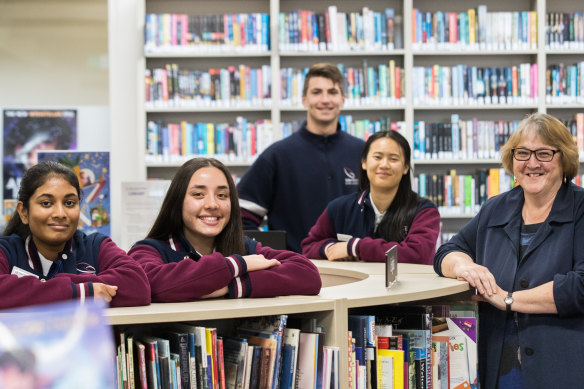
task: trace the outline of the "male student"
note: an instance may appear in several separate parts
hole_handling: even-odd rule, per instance
[[[304,85],[302,102],[307,111],[307,118],[299,130],[290,136],[273,144],[262,153],[242,178],[238,186],[244,229],[256,229],[267,214],[269,230],[286,230],[287,249],[301,252],[300,243],[330,201],[336,197],[357,191],[360,165],[360,155],[365,142],[341,131],[338,119],[344,103],[344,79],[336,65],[328,63],[320,63],[312,66],[306,75]]]

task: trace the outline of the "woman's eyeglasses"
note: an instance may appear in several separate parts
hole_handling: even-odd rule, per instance
[[[535,154],[536,159],[541,162],[548,162],[552,161],[556,153],[560,153],[560,150],[542,149],[534,150],[523,148],[513,148],[512,151],[513,157],[518,161],[527,161],[531,158],[532,154]]]

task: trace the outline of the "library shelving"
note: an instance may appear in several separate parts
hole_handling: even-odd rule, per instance
[[[323,282],[323,288],[318,296],[286,296],[273,298],[228,300],[224,299],[216,299],[185,303],[152,304],[146,307],[107,308],[105,315],[110,325],[125,327],[136,326],[162,325],[178,322],[190,322],[199,325],[209,323],[214,326],[230,327],[224,322],[242,318],[284,314],[303,320],[316,320],[325,330],[325,345],[340,347],[340,377],[348,377],[348,364],[346,340],[348,328],[347,316],[355,309],[413,302],[422,303],[427,300],[446,299],[456,296],[466,298],[470,286],[465,282],[437,276],[430,265],[398,264],[398,282],[390,289],[385,287],[385,264],[375,263],[351,262],[333,263],[326,261],[315,260]],[[347,388],[347,380],[340,379],[340,389]]]
[[[580,112],[584,96],[581,79],[584,68],[583,6],[570,0],[503,1],[495,0],[458,3],[425,0],[365,1],[342,0],[318,5],[308,0],[192,1],[130,0],[122,5],[109,3],[110,36],[115,37],[110,44],[112,164],[124,168],[111,174],[114,185],[123,181],[171,177],[175,169],[195,151],[187,148],[181,157],[150,156],[148,150],[147,123],[183,125],[202,123],[226,126],[237,133],[242,130],[242,119],[254,135],[261,123],[265,140],[254,149],[244,140],[243,150],[224,149],[227,155],[215,155],[226,162],[235,174],[242,175],[262,148],[286,135],[287,125],[306,117],[300,102],[302,71],[313,63],[325,61],[340,64],[347,76],[347,100],[343,113],[350,116],[352,123],[363,122],[375,129],[373,122],[395,122],[413,146],[415,141],[414,123],[447,123],[454,113],[462,120],[505,121],[519,120],[531,112],[548,112],[567,122]],[[237,69],[263,69],[261,86],[268,89],[266,96],[232,99],[218,93],[195,102],[155,105],[146,103],[145,77],[148,70],[167,69],[172,74],[174,67],[197,75],[204,84],[227,88],[224,80]],[[453,165],[463,173],[473,173],[477,168],[497,166],[497,157],[460,164],[443,157],[413,161],[416,174],[431,171],[446,173]],[[317,28],[320,17],[347,14],[336,27],[348,29],[347,40],[342,33],[328,36]],[[394,96],[378,83],[391,66],[400,69],[399,98]],[[368,79],[378,81],[368,86],[378,96],[364,95],[354,77],[359,71],[368,73]],[[158,27],[165,24],[178,26],[159,38],[159,45],[153,44],[152,23],[158,22]],[[190,38],[183,32],[189,22],[198,29],[200,37],[184,44]],[[114,189],[112,211],[120,208],[121,195]],[[228,32],[221,41],[216,33],[220,24]],[[394,42],[384,41],[391,27]],[[245,35],[248,45],[236,44]],[[233,33],[233,24],[242,28]]]

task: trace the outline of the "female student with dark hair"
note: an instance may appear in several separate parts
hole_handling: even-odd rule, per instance
[[[439,232],[440,217],[437,208],[429,201],[418,196],[412,189],[410,174],[410,147],[406,139],[396,131],[382,131],[373,134],[368,138],[361,155],[362,168],[360,173],[359,192],[340,197],[330,202],[302,243],[302,252],[309,258],[334,260],[357,260],[377,262],[385,261],[385,252],[393,246],[398,245],[398,261],[407,263],[432,264]]]
[[[98,233],[87,235],[77,229],[80,212],[80,188],[78,178],[72,170],[56,162],[43,162],[28,169],[23,176],[19,191],[16,211],[7,225],[0,240],[0,309],[47,303],[72,299],[101,298],[111,303],[111,307],[146,305],[150,304],[150,290],[147,278],[140,266],[108,237]]]
[[[128,253],[143,266],[150,281],[153,302],[176,302],[223,296],[232,298],[249,297],[268,297],[297,294],[318,294],[321,287],[321,280],[317,269],[306,257],[297,253],[272,249],[244,236],[236,187],[228,170],[221,162],[210,158],[195,158],[184,163],[173,178],[156,220],[146,239],[136,243]]]

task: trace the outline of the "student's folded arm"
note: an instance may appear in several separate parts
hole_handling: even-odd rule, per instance
[[[7,309],[25,306],[43,304],[80,298],[81,296],[75,292],[80,290],[80,285],[73,283],[69,278],[54,279],[44,282],[33,276],[26,276],[20,277],[10,274],[8,261],[4,252],[0,249],[0,309]]]
[[[385,261],[385,252],[394,246],[398,245],[398,261],[401,263],[409,263],[431,265],[434,257],[439,230],[440,220],[439,211],[435,208],[426,208],[416,214],[406,237],[401,243],[389,242],[382,239],[376,239],[368,237],[364,238],[353,238],[348,242],[349,255],[368,262],[381,262]]]
[[[133,259],[127,255],[125,251],[118,247],[110,238],[106,238],[101,242],[98,255],[98,274],[59,274],[54,278],[67,277],[76,283],[97,282],[118,287],[115,295],[110,304],[111,307],[131,306],[140,306],[150,304],[150,286],[146,275],[140,265]]]
[[[306,257],[313,259],[327,259],[326,253],[326,249],[331,245],[338,242],[336,233],[328,215],[328,207],[319,217],[315,225],[311,228],[307,237],[301,242],[302,252]]]
[[[257,250],[257,254],[262,254],[266,258],[279,260],[281,264],[267,269],[247,273],[242,280],[245,287],[250,289],[245,297],[269,297],[300,294],[305,295],[311,295],[318,294],[322,284],[319,272],[315,265],[305,256],[292,251],[282,250],[275,250],[271,248],[262,246],[258,243]]]
[[[157,250],[147,245],[136,245],[129,251],[129,255],[139,263],[146,273],[150,284],[153,302],[180,302],[196,300],[228,285],[235,276],[245,274],[246,270],[245,261],[239,256],[224,257],[221,253],[215,253],[201,257],[197,262],[189,258],[175,262],[165,263]]]

